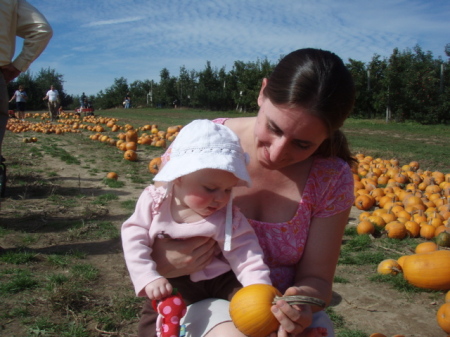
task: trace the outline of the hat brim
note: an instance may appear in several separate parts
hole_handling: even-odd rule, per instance
[[[171,157],[169,161],[162,167],[158,174],[154,177],[153,181],[170,182],[180,177],[197,171],[203,169],[215,169],[228,171],[236,176],[239,180],[237,186],[245,186],[250,187],[251,183],[251,180],[245,165],[245,161],[233,155],[212,156],[215,158],[211,158],[203,155],[191,154],[186,154],[181,157]]]

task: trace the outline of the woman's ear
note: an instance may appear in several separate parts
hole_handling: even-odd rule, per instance
[[[268,80],[267,78],[263,78],[260,91],[258,97],[257,102],[259,107],[260,106],[261,106],[263,102],[266,97],[264,96],[263,92],[266,86],[267,86]]]

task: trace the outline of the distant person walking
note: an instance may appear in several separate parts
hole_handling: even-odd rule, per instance
[[[55,88],[52,84],[49,91],[47,91],[46,96],[42,99],[44,100],[48,100],[48,104],[49,112],[50,113],[52,122],[57,120],[58,118],[59,98],[59,94],[58,90],[54,89]]]
[[[126,97],[125,95],[124,104],[124,108],[127,109],[131,108],[131,98],[130,93],[127,93]]]
[[[1,148],[6,128],[8,117],[8,99],[7,84],[18,76],[22,72],[26,71],[30,65],[42,52],[46,47],[54,32],[44,16],[34,7],[24,0],[0,0],[0,87],[0,157],[2,163],[4,159],[1,155]],[[16,36],[24,39],[23,48],[16,58],[12,61],[15,52]]]
[[[83,92],[80,98],[80,108],[83,109],[87,108],[86,103],[87,103],[87,99],[85,93]]]
[[[25,119],[25,104],[28,98],[23,86],[19,85],[18,91],[17,89],[9,102],[12,102],[15,98],[16,102],[16,110],[18,114],[18,118],[22,121],[26,120]]]

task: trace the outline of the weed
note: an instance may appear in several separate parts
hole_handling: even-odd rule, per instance
[[[92,281],[98,278],[99,273],[98,269],[91,265],[87,264],[79,264],[77,265],[72,266],[70,270],[73,276],[82,281]]]
[[[111,179],[107,178],[104,178],[103,181],[103,183],[107,186],[111,188],[119,188],[124,186],[124,182],[119,180]]]
[[[29,289],[33,289],[38,286],[38,282],[29,270],[16,269],[10,274],[6,277],[6,275],[3,275],[0,285],[0,295],[15,294]],[[4,278],[8,279],[5,281],[3,280]]]
[[[36,254],[28,251],[20,250],[18,251],[7,251],[4,253],[0,255],[0,261],[11,264],[15,264],[17,265],[22,264],[26,264],[30,262],[32,262],[36,260]]]
[[[119,199],[117,198],[119,197],[115,194],[111,193],[107,193],[99,196],[93,201],[93,204],[105,205],[110,201]]]
[[[60,147],[55,144],[53,144],[49,146],[45,145],[42,146],[43,151],[52,156],[60,158],[60,159],[68,164],[72,164],[79,165],[82,163],[76,158]]]

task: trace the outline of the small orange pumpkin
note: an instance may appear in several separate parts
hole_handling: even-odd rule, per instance
[[[124,155],[124,159],[131,161],[136,161],[137,159],[137,153],[133,150],[128,150],[126,151],[125,151]]]
[[[281,296],[281,293],[273,286],[265,284],[254,284],[242,288],[232,297],[229,308],[231,317],[237,329],[247,336],[252,337],[265,337],[279,328],[279,322],[272,313],[270,309],[275,296]]]
[[[450,302],[445,302],[447,303],[442,304],[438,310],[437,313],[436,318],[439,326],[448,334],[450,334]]]
[[[417,245],[415,249],[415,253],[417,254],[426,253],[439,250],[438,249],[438,245],[435,242],[431,241],[427,241],[429,242],[423,242]]]
[[[115,172],[109,172],[106,177],[109,179],[117,180],[118,178],[118,174]]]
[[[155,158],[154,158],[150,161],[148,166],[149,172],[155,175],[158,173],[161,165],[161,157],[157,157]]]
[[[373,224],[370,221],[364,220],[360,222],[359,222],[357,226],[356,225],[356,230],[359,235],[368,234],[372,234],[375,232],[375,228]]]
[[[386,259],[382,261],[378,264],[377,271],[379,274],[388,275],[397,275],[400,271],[401,273],[401,267],[397,260],[391,259]]]

